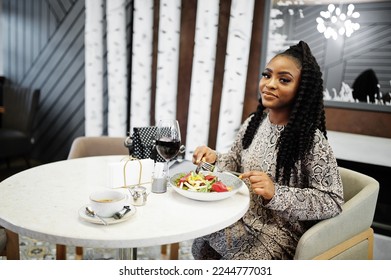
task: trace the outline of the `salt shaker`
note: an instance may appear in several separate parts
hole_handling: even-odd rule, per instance
[[[167,190],[167,185],[166,178],[164,175],[163,168],[164,170],[164,164],[160,162],[156,162],[155,164],[153,176],[152,189],[150,190],[154,193],[165,193]]]
[[[132,204],[136,206],[142,206],[146,204],[147,198],[148,195],[145,187],[139,186],[137,186],[132,190],[129,189],[133,198],[133,200]]]

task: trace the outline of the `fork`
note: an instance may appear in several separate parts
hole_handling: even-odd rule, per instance
[[[217,171],[217,167],[214,165],[210,163],[206,162],[202,160],[201,160],[199,164],[198,164],[196,169],[195,172],[198,173],[202,170],[208,171],[211,172],[215,172]],[[240,176],[241,174],[241,173],[233,171],[221,171],[223,172],[232,174],[236,176]]]
[[[196,168],[195,173],[197,173],[197,174],[202,170],[213,172],[214,172],[215,168],[215,166],[213,164],[206,162],[202,160],[201,160],[199,164],[198,164]]]

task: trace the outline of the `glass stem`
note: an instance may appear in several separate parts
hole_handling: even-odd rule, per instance
[[[169,179],[169,168],[168,163],[170,162],[166,160],[164,163],[164,170],[165,176],[167,179],[168,181]]]

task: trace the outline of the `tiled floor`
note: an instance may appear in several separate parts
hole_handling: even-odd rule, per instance
[[[56,257],[56,246],[47,242],[43,242],[22,236],[20,238],[20,258],[23,260],[54,260]],[[105,259],[107,260],[120,259],[118,249],[107,249],[87,248],[83,248],[83,255],[82,259],[89,260],[101,260]],[[137,259],[144,260],[149,260],[166,259],[168,255],[161,255],[161,246],[155,246],[151,247],[137,248]],[[189,260],[193,259],[190,250],[191,244],[191,240],[185,242],[181,242],[179,248],[179,260]],[[75,253],[75,248],[71,246],[67,246],[67,259],[72,260],[78,258]],[[168,246],[168,254],[170,249]]]
[[[25,237],[20,237],[20,256],[22,260],[26,260],[30,259],[35,260],[54,260],[56,253],[54,245]],[[374,249],[374,260],[391,260],[391,237],[375,234]],[[106,259],[108,260],[119,259],[119,249],[106,249],[84,248],[83,253],[83,259],[88,260],[99,260]],[[137,259],[144,260],[150,260],[165,259],[168,257],[162,255],[160,246],[140,248],[137,251]],[[191,240],[180,243],[179,254],[179,260],[192,260],[193,258],[191,254]],[[76,258],[74,247],[67,247],[67,259],[72,260]]]
[[[374,245],[374,259],[379,260],[391,260],[391,237],[377,234],[375,234]]]

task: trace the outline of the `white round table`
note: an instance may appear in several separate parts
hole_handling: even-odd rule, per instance
[[[14,175],[0,182],[0,225],[18,234],[54,244],[62,244],[82,247],[103,248],[133,248],[175,243],[196,238],[217,231],[234,223],[244,215],[249,206],[249,192],[247,187],[243,186],[238,193],[224,200],[207,202],[192,200],[182,196],[170,188],[164,193],[160,194],[150,193],[146,205],[136,207],[136,213],[127,220],[123,222],[106,226],[86,221],[79,216],[78,210],[89,203],[89,194],[97,190],[107,189],[108,163],[121,160],[122,156],[103,156],[68,160],[51,163],[32,168]],[[194,165],[189,162],[184,162],[169,169],[171,174],[194,169]],[[128,193],[127,189],[118,190]]]

